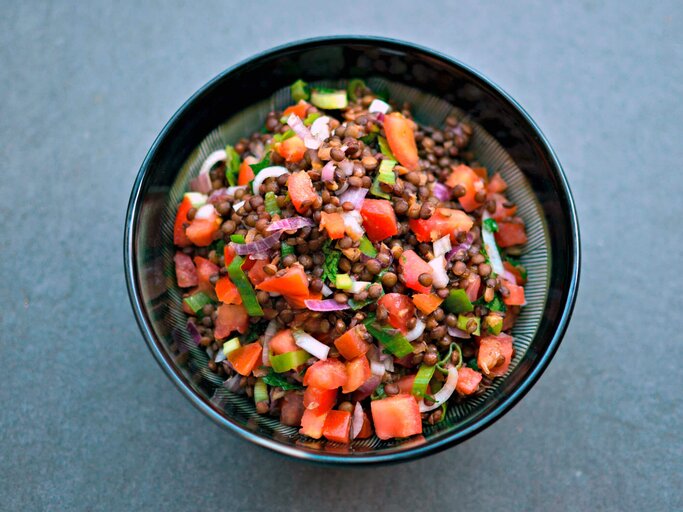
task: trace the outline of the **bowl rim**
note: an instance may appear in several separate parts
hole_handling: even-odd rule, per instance
[[[259,52],[225,69],[206,83],[179,107],[162,129],[145,156],[134,182],[127,209],[124,230],[124,269],[129,298],[136,320],[151,353],[169,378],[191,403],[215,422],[230,432],[257,445],[298,460],[331,465],[359,465],[384,464],[415,459],[436,453],[466,440],[493,424],[521,400],[542,375],[557,351],[567,328],[575,303],[579,285],[581,252],[578,219],[573,197],[561,164],[549,142],[535,122],[519,103],[492,80],[474,68],[448,55],[421,45],[388,37],[355,35],[337,35],[316,37],[292,41]],[[171,128],[193,103],[224,77],[265,57],[269,57],[282,52],[336,43],[376,45],[421,53],[454,66],[482,81],[519,113],[544,149],[557,176],[561,191],[566,197],[569,210],[570,231],[574,249],[570,255],[572,263],[567,296],[558,324],[546,349],[530,372],[523,377],[517,388],[493,407],[489,413],[462,429],[434,441],[411,447],[403,451],[384,454],[360,454],[355,457],[305,451],[258,435],[230,422],[215,410],[197,393],[182,381],[177,370],[162,353],[160,344],[147,320],[138,285],[134,246],[141,199],[141,187],[150,170],[150,163]]]

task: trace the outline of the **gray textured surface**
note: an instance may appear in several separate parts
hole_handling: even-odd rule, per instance
[[[507,2],[395,2],[391,8],[378,2],[348,2],[327,8],[292,2],[207,3],[159,2],[114,7],[112,2],[4,2],[0,22],[0,213],[3,219],[0,246],[0,359],[4,373],[0,393],[0,508],[7,510],[207,510],[214,507],[232,510],[387,510],[439,508],[479,510],[681,510],[683,421],[680,316],[683,191],[683,101],[683,8],[681,2]],[[164,122],[191,93],[226,66],[273,45],[308,36],[347,32],[401,37],[445,51],[482,70],[520,101],[545,131],[565,166],[579,210],[584,248],[583,280],[574,317],[564,342],[546,374],[523,401],[497,424],[460,446],[427,459],[399,466],[355,470],[323,469],[289,461],[236,440],[196,412],[163,375],[143,344],[128,303],[123,276],[121,246],[125,207],[137,168]]]

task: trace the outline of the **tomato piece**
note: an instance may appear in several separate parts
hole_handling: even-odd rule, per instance
[[[519,268],[513,265],[508,261],[504,261],[503,264],[504,268],[509,272],[515,277],[516,284],[520,285],[524,285],[526,283],[526,279],[523,277],[522,272]]]
[[[392,203],[384,199],[364,199],[360,213],[363,219],[363,226],[369,239],[374,242],[380,241],[395,235],[398,233],[398,225]]]
[[[351,413],[347,411],[332,410],[327,413],[323,428],[323,436],[331,441],[342,443],[349,443],[350,430],[351,424]]]
[[[214,336],[218,339],[222,339],[227,338],[234,330],[242,334],[246,332],[249,324],[249,317],[245,308],[243,305],[225,304],[221,304],[217,310],[218,315],[215,321]]]
[[[477,364],[484,374],[490,377],[499,377],[504,375],[508,368],[514,352],[513,343],[513,338],[505,333],[502,333],[496,336],[487,336],[480,339],[477,360]]]
[[[458,199],[462,207],[468,212],[477,208],[482,205],[475,200],[476,193],[484,188],[483,180],[468,166],[461,164],[454,168],[447,180],[446,185],[453,188],[457,185],[462,185],[466,191],[465,195]]]
[[[256,289],[270,292],[274,292],[289,296],[305,296],[307,299],[309,294],[308,285],[308,279],[302,266],[298,265],[293,265],[287,269],[282,276],[275,276],[269,277],[257,285]]]
[[[301,426],[299,433],[318,440],[322,435],[326,416],[329,412],[319,413],[315,410],[305,409],[301,419]]]
[[[320,226],[320,230],[326,229],[330,239],[340,239],[344,237],[345,229],[344,219],[340,213],[328,213],[323,211],[321,214]]]
[[[287,139],[274,145],[276,151],[281,156],[289,163],[297,163],[301,161],[305,155],[306,149],[304,142],[299,136],[295,135]]]
[[[178,287],[187,287],[196,286],[198,283],[198,277],[196,268],[190,256],[181,252],[177,252],[174,256],[175,270]]]
[[[369,362],[366,356],[364,355],[346,363],[346,372],[348,377],[347,382],[342,388],[342,393],[350,393],[361,387],[372,375]]]
[[[240,165],[238,177],[238,186],[246,185],[253,180],[255,176],[251,165],[256,163],[259,161],[254,157],[248,155]]]
[[[288,116],[291,114],[295,114],[297,116],[302,120],[305,119],[307,110],[311,105],[302,99],[297,103],[286,108],[283,112],[283,117]]]
[[[519,314],[518,308],[510,307],[507,312],[503,320],[502,331],[506,331],[512,328],[516,322],[517,318]]]
[[[278,355],[299,350],[299,348],[296,344],[291,329],[285,329],[276,333],[268,342],[271,353],[275,355]]]
[[[248,275],[249,279],[253,285],[257,285],[261,283],[265,280],[270,277],[263,271],[264,267],[270,262],[267,260],[254,260],[252,267],[248,271]]]
[[[524,244],[527,242],[527,237],[524,224],[516,222],[500,222],[499,220],[498,225],[499,230],[495,234],[496,243],[501,247],[506,247]]]
[[[280,421],[283,425],[294,426],[300,425],[304,410],[303,401],[303,397],[300,393],[293,391],[288,391],[283,398],[281,409]]]
[[[258,365],[262,358],[262,346],[257,342],[246,344],[228,354],[228,360],[234,368],[240,375],[247,376],[251,373],[254,368]]]
[[[418,404],[412,395],[406,394],[399,394],[392,397],[371,401],[371,413],[377,437],[383,440],[394,438],[402,438],[422,433],[422,422]]]
[[[216,294],[214,289],[214,285],[210,282],[211,277],[219,274],[219,267],[207,259],[199,256],[194,256],[194,262],[196,267],[198,280],[198,290],[205,293],[215,300]]]
[[[326,412],[332,409],[336,402],[337,398],[337,389],[324,389],[313,386],[308,386],[304,392],[303,404],[306,409],[312,409],[320,413]]]
[[[494,194],[489,194],[488,199],[495,201],[496,205],[496,209],[492,215],[491,213],[491,217],[497,221],[503,221],[515,215],[517,210],[516,204],[510,207],[503,206],[509,203],[506,197],[501,194],[497,193],[492,193]]]
[[[174,225],[174,244],[181,247],[186,247],[192,244],[191,240],[187,236],[185,232],[187,226],[189,226],[190,222],[187,216],[188,211],[192,208],[192,203],[189,197],[184,197],[178,208]]]
[[[400,272],[404,279],[406,286],[420,293],[430,293],[431,289],[431,286],[426,286],[419,283],[419,276],[424,273],[432,274],[432,268],[412,250],[408,250],[403,252],[399,259],[399,264]]]
[[[334,389],[346,385],[348,378],[345,365],[340,361],[336,359],[319,360],[308,368],[305,374],[303,382],[304,386],[312,386],[324,389]]]
[[[504,192],[507,188],[507,184],[500,174],[501,173],[496,172],[491,178],[489,182],[486,187],[488,193],[500,193]]]
[[[450,235],[451,241],[455,242],[455,237],[459,231],[468,232],[472,227],[473,221],[464,211],[445,208],[437,208],[433,215],[428,219],[413,219],[409,220],[409,225],[419,242],[426,242],[435,241],[444,236]]]
[[[416,307],[426,315],[430,314],[436,310],[444,300],[435,294],[416,294],[412,296],[412,300]]]
[[[194,245],[202,247],[210,245],[213,241],[215,232],[216,233],[220,225],[220,220],[214,208],[208,217],[199,219],[195,217],[185,231],[185,233],[189,239]]]
[[[484,167],[472,167],[473,172],[485,183],[483,184],[487,184],[488,178],[488,173],[486,168]]]
[[[284,297],[292,308],[297,309],[306,309],[305,300],[321,300],[323,295],[319,292],[309,292],[309,295],[284,295]]]
[[[226,304],[242,304],[242,298],[237,288],[228,276],[223,276],[216,282],[215,291],[218,300]]]
[[[365,341],[364,337],[361,332],[359,326],[354,326],[333,342],[339,352],[345,359],[350,360],[357,358],[367,353],[370,347],[369,343]]]
[[[477,274],[471,273],[468,278],[468,283],[465,290],[470,301],[473,302],[478,299],[481,283],[481,277]]]
[[[361,429],[355,438],[360,439],[365,439],[371,437],[373,432],[371,423],[367,414],[363,411],[363,423]]]
[[[522,306],[526,304],[524,287],[511,282],[507,280],[503,280],[504,285],[509,291],[509,295],[503,298],[504,303],[508,306]]]
[[[378,304],[384,307],[388,313],[388,323],[393,327],[405,333],[408,331],[407,325],[409,320],[414,316],[415,310],[415,306],[407,295],[396,293],[389,293],[384,295],[379,299]]]
[[[401,165],[412,171],[419,171],[419,160],[417,148],[413,130],[413,123],[398,112],[395,112],[385,116],[384,121],[384,128],[388,144],[389,144],[391,151]]]
[[[232,245],[228,244],[224,246],[224,263],[225,267],[228,267],[233,260],[236,254],[236,252]]]
[[[469,395],[475,392],[478,388],[479,383],[482,379],[482,374],[468,367],[464,366],[458,369],[458,378],[456,387],[456,391],[463,395]]]
[[[311,203],[316,200],[318,196],[313,187],[312,182],[306,171],[299,171],[293,173],[289,176],[287,185],[290,198],[297,212],[302,213],[306,211],[308,207],[304,207],[304,203],[310,201]]]
[[[400,378],[396,383],[398,385],[400,393],[405,394],[412,395],[412,391],[414,383],[416,376],[415,374],[411,375],[406,375]]]

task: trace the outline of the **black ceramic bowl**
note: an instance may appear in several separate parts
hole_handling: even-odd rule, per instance
[[[224,71],[194,94],[174,115],[157,138],[144,161],[133,187],[125,224],[124,252],[126,277],[132,306],[147,344],[163,370],[191,402],[214,421],[251,442],[297,458],[326,463],[355,464],[391,462],[424,456],[461,442],[494,422],[518,402],[542,374],[559,346],[571,314],[578,286],[580,253],[578,224],[573,202],[562,168],[545,137],[524,110],[496,85],[471,68],[443,54],[400,41],[366,37],[329,37],[302,41],[275,48]],[[172,226],[176,205],[204,155],[261,127],[268,109],[285,106],[288,85],[298,79],[339,85],[351,78],[362,78],[374,87],[384,87],[395,100],[411,100],[417,120],[439,125],[448,113],[467,117],[476,129],[472,143],[480,161],[492,170],[501,172],[510,184],[510,193],[527,225],[530,240],[521,258],[529,270],[526,305],[514,330],[516,354],[508,374],[483,396],[450,408],[445,421],[425,430],[424,435],[406,440],[381,441],[376,438],[357,442],[348,447],[298,436],[296,429],[279,425],[277,421],[257,415],[247,398],[229,393],[206,367],[207,355],[189,342],[173,272]]]

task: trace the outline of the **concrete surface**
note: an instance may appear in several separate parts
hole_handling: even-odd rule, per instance
[[[681,331],[683,150],[683,5],[679,2],[570,1],[458,2],[290,2],[3,2],[0,23],[0,226],[0,358],[3,376],[0,386],[0,508],[5,510],[673,510],[683,508]],[[377,34],[403,38],[448,52],[488,74],[523,104],[549,137],[565,166],[577,203],[583,236],[584,266],[579,298],[571,326],[554,362],[529,395],[501,421],[463,445],[425,460],[392,467],[345,470],[306,466],[244,444],[203,417],[176,391],[150,356],[134,321],[125,291],[121,248],[124,214],[132,181],[149,146],[171,113],[194,91],[222,69],[256,52],[293,39],[335,33]]]

